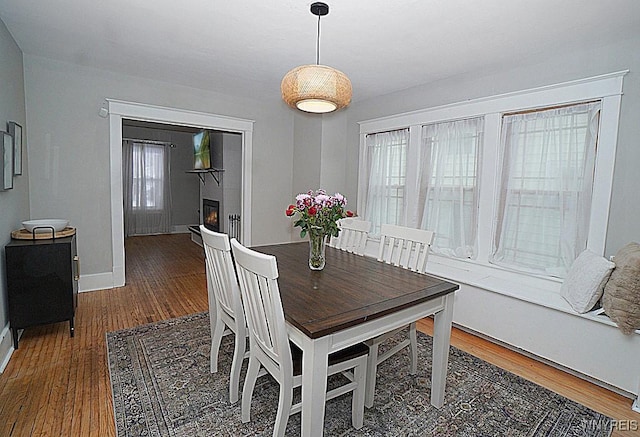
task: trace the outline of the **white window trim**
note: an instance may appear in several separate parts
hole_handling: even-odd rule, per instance
[[[512,271],[489,263],[488,259],[493,235],[493,218],[496,214],[498,189],[499,159],[501,118],[504,113],[575,103],[598,99],[602,101],[599,138],[595,165],[594,184],[588,241],[588,248],[596,253],[604,255],[612,187],[623,79],[628,70],[583,79],[435,107],[360,122],[360,157],[364,156],[365,135],[391,130],[410,128],[409,146],[420,144],[421,125],[480,116],[485,116],[485,136],[483,140],[483,156],[479,192],[477,259],[465,260],[430,255],[430,263],[434,264],[434,272],[455,281],[469,283],[497,292],[512,295],[505,286],[497,285],[506,281],[510,284],[523,284],[522,290],[517,292],[515,296],[528,301],[557,307],[550,301],[556,301],[562,280]],[[358,198],[357,210],[362,211],[366,197],[366,182],[362,178],[365,162],[359,161]]]

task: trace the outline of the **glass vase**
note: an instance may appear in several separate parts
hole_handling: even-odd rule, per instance
[[[322,270],[325,266],[325,237],[324,230],[319,227],[313,227],[309,229],[309,260],[308,265],[311,270]]]

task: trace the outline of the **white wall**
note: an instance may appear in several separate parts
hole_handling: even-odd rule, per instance
[[[15,42],[2,21],[0,21],[0,130],[7,132],[6,122],[15,121],[23,127],[23,147],[29,147],[26,135],[28,128],[26,123],[24,90],[23,61],[22,53]],[[24,153],[22,164],[23,168],[23,174],[13,178],[13,189],[5,191],[0,191],[0,244],[3,248],[10,240],[11,231],[21,228],[21,222],[29,218],[29,168],[26,153]],[[12,347],[12,339],[8,329],[8,317],[7,294],[4,249],[0,254],[0,372],[4,368]]]
[[[354,104],[340,116],[346,118],[348,151],[345,179],[350,187],[357,184],[358,122],[370,119],[547,85],[629,69],[624,81],[612,199],[606,243],[606,254],[611,255],[629,241],[640,241],[640,204],[636,190],[640,183],[640,141],[640,57],[638,53],[640,38],[639,33],[616,44],[589,48],[559,57],[549,56],[535,60],[528,66],[505,71],[478,71]],[[640,371],[638,367],[640,335],[626,337],[614,327],[502,294],[463,284],[455,299],[454,322],[478,332],[572,369],[631,394],[637,393],[640,382]],[[517,296],[517,290],[507,290]]]
[[[105,98],[110,98],[255,120],[253,135],[253,167],[252,211],[260,211],[252,220],[252,244],[286,241],[290,239],[289,225],[282,212],[290,200],[292,179],[291,158],[293,151],[293,113],[281,100],[261,101],[232,97],[201,90],[117,74],[34,56],[25,56],[25,81],[28,122],[34,128],[28,132],[28,140],[32,145],[28,155],[33,165],[30,173],[31,195],[31,215],[35,217],[67,217],[77,229],[79,255],[82,260],[83,274],[99,274],[112,271],[109,157],[109,119],[100,118],[97,113]]]

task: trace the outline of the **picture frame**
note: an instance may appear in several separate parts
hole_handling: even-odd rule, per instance
[[[7,132],[2,131],[3,140],[2,143],[2,160],[0,168],[2,183],[2,190],[13,189],[13,168],[14,164],[13,149],[13,137]]]
[[[13,171],[13,175],[22,175],[22,165],[23,145],[23,141],[22,126],[15,122],[11,121],[8,124],[8,130],[13,139],[13,149],[14,158]]]

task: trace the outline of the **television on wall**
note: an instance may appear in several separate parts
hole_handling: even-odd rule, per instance
[[[210,140],[210,134],[208,130],[204,130],[193,135],[194,157],[194,169],[208,169],[212,168],[211,165]]]

